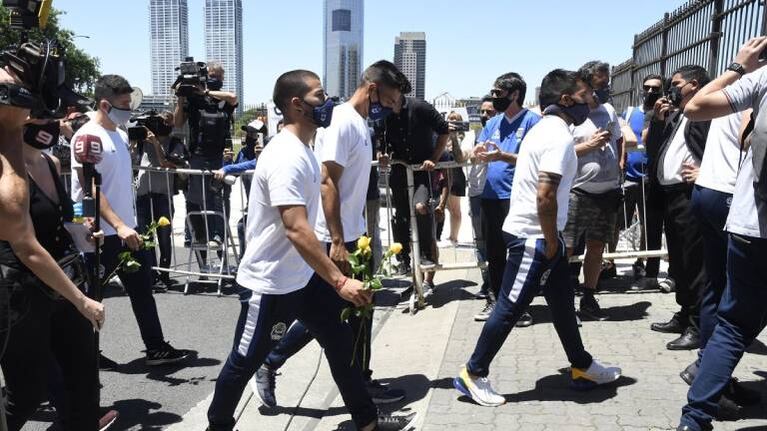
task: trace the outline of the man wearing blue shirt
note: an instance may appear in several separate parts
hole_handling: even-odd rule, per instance
[[[481,210],[490,280],[490,291],[485,308],[474,319],[478,321],[485,321],[491,313],[501,286],[507,253],[506,246],[502,238],[502,225],[509,211],[509,203],[517,156],[520,148],[520,144],[527,133],[540,119],[539,115],[522,108],[526,92],[526,83],[518,73],[507,73],[497,78],[491,91],[494,109],[500,114],[489,120],[480,135],[475,152],[480,160],[488,163],[486,181],[481,197]],[[533,321],[527,314],[520,319],[519,326],[529,326]]]

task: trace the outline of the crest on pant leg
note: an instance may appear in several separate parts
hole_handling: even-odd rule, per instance
[[[272,327],[271,334],[271,339],[274,341],[278,341],[282,339],[285,335],[287,330],[287,326],[286,324],[282,322],[278,322]]]

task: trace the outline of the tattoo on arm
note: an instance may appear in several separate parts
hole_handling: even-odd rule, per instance
[[[555,185],[559,185],[562,177],[560,175],[547,172],[539,172],[538,183],[543,183]]]

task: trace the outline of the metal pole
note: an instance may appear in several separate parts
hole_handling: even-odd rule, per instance
[[[411,236],[411,253],[413,274],[414,278],[414,297],[417,302],[412,301],[411,313],[415,313],[415,306],[419,307],[423,306],[423,275],[420,269],[420,248],[416,213],[414,199],[414,174],[411,166],[405,164],[407,181],[410,212]]]
[[[667,79],[666,61],[667,62],[668,38],[669,27],[668,25],[670,14],[665,12],[663,20],[662,35],[662,42],[660,68],[660,75]]]
[[[722,33],[722,24],[723,18],[722,14],[724,9],[724,0],[714,0],[714,9],[712,18],[711,37],[709,41],[709,60],[708,71],[710,76],[717,76],[717,67],[720,53],[719,44]]]

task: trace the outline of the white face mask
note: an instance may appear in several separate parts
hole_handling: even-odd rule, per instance
[[[107,110],[107,115],[114,124],[119,127],[124,126],[129,122],[132,115],[131,109],[126,109],[118,108],[114,106],[110,103],[110,107],[108,111]]]

